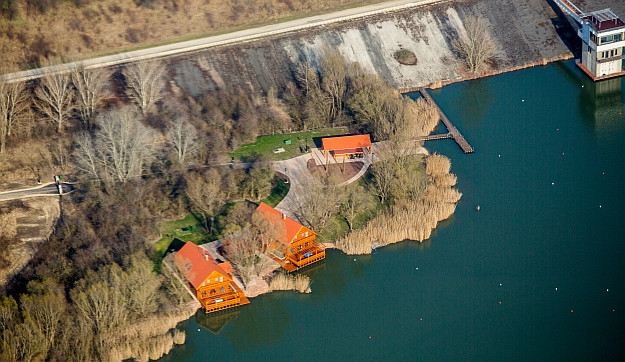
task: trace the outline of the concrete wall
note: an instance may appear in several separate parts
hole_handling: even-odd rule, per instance
[[[483,18],[496,44],[496,51],[491,65],[493,70],[502,70],[564,55],[569,52],[552,23],[555,14],[550,6],[543,0],[510,1],[506,0],[457,0],[408,10],[319,28],[309,31],[284,35],[244,44],[207,50],[170,60],[171,75],[175,85],[196,96],[223,87],[239,87],[251,92],[263,92],[272,87],[280,90],[291,78],[295,64],[307,59],[317,64],[324,48],[337,49],[349,60],[359,62],[365,69],[378,74],[397,88],[407,88],[427,85],[434,82],[460,79],[467,75],[466,70],[451,45],[452,39],[465,35],[464,21],[469,15]],[[412,66],[401,65],[393,57],[394,51],[407,48],[416,54],[418,63]]]

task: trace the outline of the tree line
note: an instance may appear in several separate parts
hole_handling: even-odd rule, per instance
[[[262,221],[250,222],[254,204],[231,202],[239,200],[257,201],[268,195],[275,180],[268,160],[253,159],[243,168],[230,170],[228,152],[260,135],[343,125],[355,132],[370,132],[376,140],[388,141],[409,158],[408,140],[425,132],[433,119],[422,101],[407,100],[382,81],[336,53],[325,51],[318,66],[306,61],[294,68],[295,79],[282,90],[271,89],[262,97],[247,94],[241,89],[223,90],[195,98],[182,94],[166,93],[166,67],[159,61],[130,64],[121,69],[121,93],[115,93],[109,70],[76,68],[69,74],[47,74],[36,84],[0,83],[0,124],[3,152],[10,153],[11,146],[24,141],[45,143],[51,138],[49,164],[71,172],[78,182],[76,192],[63,199],[63,212],[51,238],[41,246],[31,261],[4,287],[0,318],[3,328],[2,357],[8,359],[107,360],[119,355],[112,347],[119,342],[120,332],[139,322],[153,320],[177,307],[185,297],[180,287],[152,267],[156,256],[148,240],[156,238],[155,225],[163,219],[177,218],[190,211],[197,215],[210,234],[231,237],[225,250],[242,276],[261,271],[271,229],[267,224],[261,233],[250,228],[250,224],[263,225]],[[309,192],[302,196],[298,218],[318,232],[323,230],[331,217],[339,216],[353,229],[362,210],[371,208],[371,189],[384,203],[414,191],[400,191],[411,175],[401,175],[398,170],[412,168],[404,162],[390,174],[374,173],[371,183],[339,188],[331,178],[310,182]],[[139,355],[136,349],[120,354],[128,358]],[[29,127],[40,131],[16,135]],[[337,197],[317,197],[323,194]]]

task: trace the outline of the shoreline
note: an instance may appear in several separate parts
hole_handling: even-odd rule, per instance
[[[502,69],[492,70],[476,74],[464,76],[460,78],[447,80],[441,80],[430,83],[424,86],[419,86],[400,88],[396,91],[402,94],[418,92],[420,88],[439,89],[445,86],[466,81],[485,78],[516,71],[539,66],[545,66],[550,63],[567,60],[574,58],[574,56],[570,51],[548,59],[546,57],[536,61],[528,62],[523,64]]]

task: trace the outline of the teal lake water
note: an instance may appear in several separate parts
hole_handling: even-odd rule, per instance
[[[188,339],[162,360],[169,361],[243,360],[254,361],[388,360],[403,361],[625,361],[625,79],[593,83],[569,61],[448,86],[430,93],[475,149],[475,154],[465,156],[451,139],[426,143],[427,149],[449,156],[463,196],[453,217],[440,224],[430,240],[422,243],[405,242],[377,250],[370,256],[347,256],[331,250],[325,262],[306,273],[311,276],[313,294],[276,293],[253,299],[251,304],[231,313],[207,317],[203,311],[182,324]]]

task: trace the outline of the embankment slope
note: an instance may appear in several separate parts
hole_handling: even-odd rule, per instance
[[[490,66],[493,73],[535,64],[558,58],[570,57],[571,53],[556,30],[554,23],[562,22],[545,0],[508,1],[504,0],[459,0],[418,7],[400,12],[373,16],[368,18],[315,28],[311,30],[272,37],[248,43],[211,49],[175,58],[169,59],[171,74],[176,85],[196,95],[220,88],[240,87],[251,92],[265,91],[272,87],[280,90],[292,77],[295,64],[307,59],[317,65],[324,48],[336,49],[349,60],[359,62],[365,69],[377,73],[396,88],[405,89],[423,86],[438,82],[452,82],[470,77],[451,45],[452,41],[465,31],[464,22],[470,15],[483,18],[497,47]],[[409,49],[417,55],[417,65],[400,65],[393,56],[394,52],[401,49]]]

